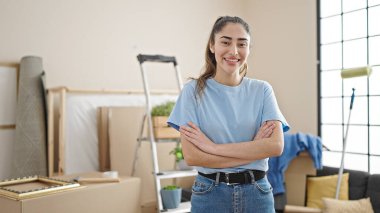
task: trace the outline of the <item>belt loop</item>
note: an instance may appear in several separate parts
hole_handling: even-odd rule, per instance
[[[255,182],[255,178],[252,170],[247,171],[249,172],[251,179],[251,183],[254,184]]]
[[[215,184],[217,187],[220,181],[220,172],[218,172],[216,173],[216,177],[215,182],[216,180]]]

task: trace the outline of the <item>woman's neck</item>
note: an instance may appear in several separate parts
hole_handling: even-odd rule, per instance
[[[231,75],[226,75],[225,73],[217,72],[216,73],[215,77],[214,75],[214,80],[224,85],[231,86],[238,86],[241,82],[243,77],[239,75],[239,72],[237,72]]]

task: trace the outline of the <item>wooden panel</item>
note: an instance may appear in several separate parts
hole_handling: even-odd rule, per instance
[[[47,112],[48,119],[47,117],[48,124],[47,122],[48,130],[48,135],[47,133],[48,139],[48,176],[51,177],[53,176],[54,172],[54,95],[52,92],[48,92],[47,101]]]
[[[65,139],[66,141],[65,132],[65,125],[66,121],[65,117],[66,107],[66,90],[61,90],[60,95],[60,101],[59,120],[59,142],[58,140],[59,146],[58,166],[58,174],[61,175],[65,174]]]
[[[97,109],[98,133],[98,138],[99,158],[99,170],[102,171],[106,171],[111,170],[110,161],[109,139],[108,128],[108,111],[109,111],[107,107],[101,107]]]
[[[0,129],[15,129],[16,125],[12,124],[13,125],[0,125]]]

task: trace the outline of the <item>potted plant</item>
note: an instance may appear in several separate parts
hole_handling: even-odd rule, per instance
[[[154,131],[154,135],[156,139],[168,139],[179,138],[180,136],[179,132],[172,128],[167,124],[168,117],[170,114],[175,104],[175,102],[171,101],[169,101],[163,104],[159,105],[158,105],[152,108],[151,113]]]
[[[169,185],[164,187],[160,190],[163,206],[166,209],[173,209],[178,208],[178,207],[180,203],[182,194],[182,190],[180,187],[173,185]]]
[[[175,157],[176,162],[176,166],[178,170],[191,170],[194,168],[188,165],[184,159],[184,158],[181,145],[179,144],[181,143],[177,143],[177,146],[172,150],[171,150],[169,154],[173,154]]]

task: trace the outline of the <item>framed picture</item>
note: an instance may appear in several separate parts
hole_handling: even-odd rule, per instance
[[[7,180],[0,181],[0,196],[4,196],[15,200],[19,200],[41,196],[73,189],[80,186],[80,184],[73,182],[38,176],[31,176],[29,177],[19,178],[15,179]]]

